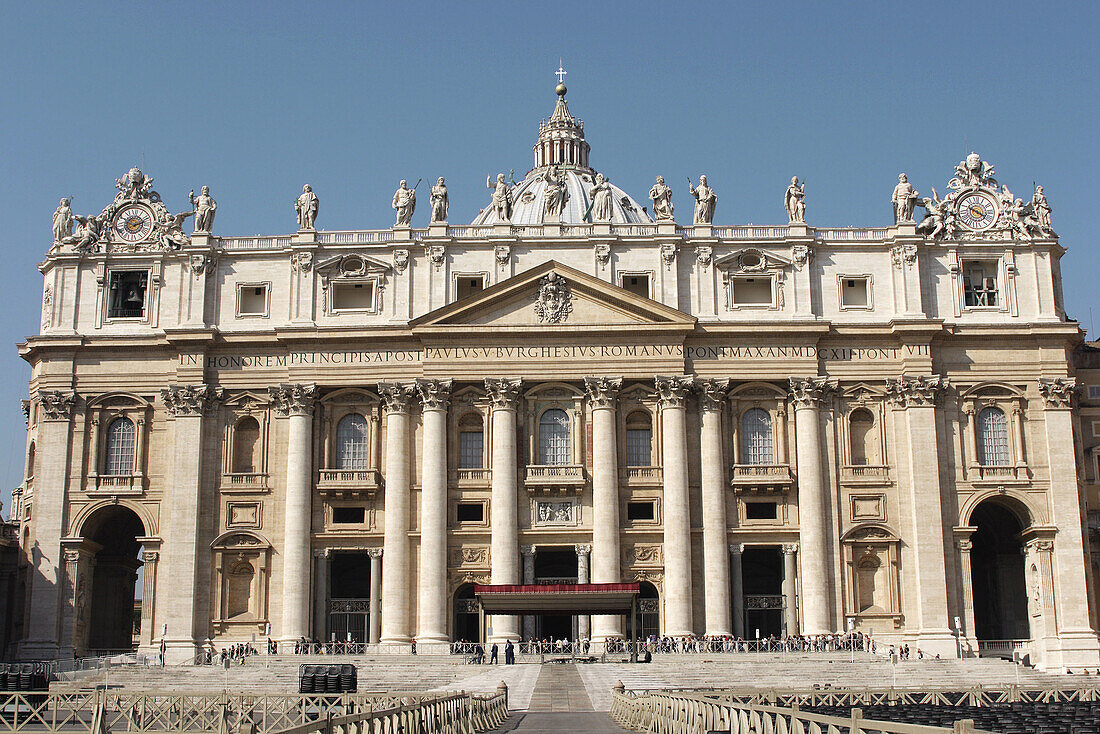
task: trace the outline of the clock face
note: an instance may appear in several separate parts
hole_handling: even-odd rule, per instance
[[[983,230],[992,226],[996,220],[997,214],[996,206],[990,197],[977,193],[973,193],[965,196],[959,200],[957,217],[962,224],[971,230]]]
[[[118,237],[127,242],[138,242],[146,238],[151,233],[153,226],[153,221],[151,213],[143,207],[137,206],[129,206],[119,212],[114,221],[114,229]]]

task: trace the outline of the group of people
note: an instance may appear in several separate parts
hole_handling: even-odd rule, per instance
[[[224,666],[227,660],[243,666],[246,658],[259,654],[258,650],[250,643],[236,643],[227,648],[221,648],[220,652],[213,649],[204,651],[202,654],[201,664],[208,665],[218,664]],[[271,654],[270,645],[270,640],[268,653]]]
[[[451,643],[451,654],[461,654],[467,656],[467,661],[473,664],[499,664],[500,645],[494,642],[490,647],[489,654],[487,660],[484,646],[480,643],[463,640]],[[504,664],[509,665],[515,664],[516,660],[515,644],[510,640],[503,645],[504,655]]]

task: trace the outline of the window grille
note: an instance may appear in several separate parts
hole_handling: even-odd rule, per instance
[[[743,464],[758,465],[772,464],[774,460],[771,418],[767,411],[759,408],[752,408],[744,413],[742,417],[741,451]]]
[[[567,412],[559,409],[549,409],[542,414],[539,424],[539,465],[566,465],[571,463],[570,422]]]
[[[135,452],[135,441],[136,435],[134,423],[127,418],[121,417],[111,422],[107,430],[105,448],[104,475],[133,475]]]
[[[484,444],[483,431],[464,430],[459,433],[459,468],[468,469],[483,468]]]
[[[626,430],[626,463],[628,467],[639,467],[650,466],[652,462],[652,452],[651,448],[652,438],[651,428],[632,428]]]
[[[981,410],[978,415],[978,440],[979,462],[982,466],[1005,466],[1010,463],[1007,424],[1006,414],[1000,409],[995,407],[988,407]]]
[[[999,305],[996,272],[996,263],[978,265],[972,264],[966,265],[964,277],[964,292],[966,307],[989,307]]]
[[[353,413],[343,417],[337,425],[336,448],[336,469],[355,471],[364,471],[369,469],[369,433],[366,419],[358,413]]]

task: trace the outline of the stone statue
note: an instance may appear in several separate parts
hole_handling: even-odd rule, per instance
[[[613,192],[610,184],[602,174],[596,173],[595,183],[590,192],[592,200],[592,221],[599,221],[608,222],[612,220],[613,210]]]
[[[559,216],[563,210],[569,196],[565,183],[556,167],[552,166],[542,175],[546,185],[543,196],[544,200],[544,213],[549,216]]]
[[[693,186],[689,180],[689,192],[696,200],[693,219],[693,224],[712,224],[716,208],[717,196],[713,189],[708,186],[706,175],[701,175],[698,187]]]
[[[894,189],[891,200],[893,204],[895,224],[913,222],[913,211],[919,195],[912,185],[908,182],[906,173],[900,173],[899,182]]]
[[[498,221],[503,222],[510,222],[511,218],[513,205],[511,193],[507,184],[503,173],[499,173],[494,184],[487,175],[487,187],[493,191],[491,202],[491,206],[497,217]]]
[[[933,196],[920,198],[917,204],[926,210],[926,215],[916,227],[918,233],[928,235],[931,239],[935,239],[945,232],[949,202],[940,200],[934,187],[932,190]]]
[[[653,207],[654,217],[656,221],[670,221],[674,219],[674,208],[672,200],[672,188],[666,185],[663,176],[657,176],[655,185],[650,189],[649,196],[653,203]]]
[[[202,186],[199,197],[195,197],[193,190],[189,193],[189,200],[194,209],[195,222],[194,233],[211,233],[217,206],[216,202],[210,195],[209,186]]]
[[[53,215],[52,226],[54,243],[60,243],[72,236],[73,219],[73,215],[68,198],[62,198]]]
[[[119,191],[115,198],[116,202],[124,200],[131,200],[145,197],[150,191],[154,178],[146,177],[140,169],[133,166],[122,179],[116,179],[116,187]]]
[[[74,214],[74,219],[81,225],[75,236],[66,237],[66,244],[73,244],[75,249],[80,252],[92,252],[96,250],[100,234],[102,222],[99,216],[90,215],[86,217]]]
[[[303,186],[303,192],[297,199],[294,206],[297,215],[298,225],[300,230],[313,230],[315,227],[315,221],[319,207],[319,202],[318,198],[314,193],[310,185],[307,184]]]
[[[804,223],[805,203],[804,183],[799,185],[799,180],[796,176],[792,177],[790,185],[787,187],[784,198],[784,204],[789,216],[789,223]]]
[[[439,177],[435,186],[431,187],[430,196],[431,211],[430,222],[446,222],[449,210],[449,197],[447,188],[443,177]]]
[[[962,161],[956,167],[955,175],[948,184],[948,188],[955,190],[966,187],[986,185],[996,189],[997,182],[993,175],[995,171],[992,165],[985,161],[977,154],[972,152]]]
[[[1032,204],[1033,216],[1043,234],[1048,234],[1052,232],[1051,217],[1052,210],[1046,198],[1041,185],[1036,185],[1031,204]]]
[[[392,208],[396,210],[396,220],[394,226],[410,226],[416,203],[415,194],[415,188],[410,190],[407,186],[407,180],[401,180],[398,188],[395,192],[392,202]]]

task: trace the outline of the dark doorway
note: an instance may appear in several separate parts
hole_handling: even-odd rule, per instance
[[[536,584],[576,584],[578,580],[578,557],[573,547],[563,548],[547,548],[539,547],[536,552],[534,562],[534,575]],[[556,615],[538,615],[535,622],[535,634],[538,639],[552,640],[565,639],[576,639],[576,616]]]
[[[474,595],[474,584],[464,584],[455,591],[453,605],[453,632],[452,639],[456,641],[484,642],[479,622],[479,609],[477,600]]]
[[[131,510],[119,505],[104,508],[96,512],[84,526],[84,537],[93,543],[96,549],[93,563],[87,564],[81,563],[75,583],[75,614],[78,626],[86,619],[87,650],[102,653],[135,649],[135,626],[140,627],[140,602],[137,598],[138,569],[142,566],[139,556],[141,545],[138,539],[146,535],[141,519]]]
[[[783,601],[782,590],[783,564],[780,547],[746,547],[742,554],[742,573],[743,601],[746,639],[755,639],[758,631],[761,639],[771,636],[783,636]],[[734,600],[735,605],[740,600]]]
[[[328,617],[327,639],[339,642],[366,642],[369,628],[370,598],[370,558],[366,552],[334,552],[330,558],[328,599],[325,606],[329,610]]]
[[[645,639],[651,636],[659,636],[659,596],[656,588],[651,582],[641,581],[639,585],[638,610],[638,629],[637,633],[633,630],[631,617],[627,614],[626,621],[627,639]]]
[[[970,525],[978,528],[971,537],[971,579],[974,603],[975,633],[979,640],[1029,639],[1029,630],[1024,559],[1019,535],[1024,528],[1017,515],[1003,505],[986,500],[977,506],[971,516]]]

